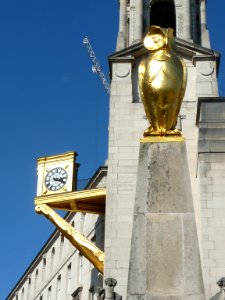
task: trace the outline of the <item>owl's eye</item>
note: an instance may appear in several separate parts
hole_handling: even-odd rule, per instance
[[[158,43],[160,39],[159,36],[153,36],[152,38],[154,43]]]
[[[163,47],[164,43],[164,39],[162,35],[156,33],[154,34],[149,34],[145,37],[144,42],[145,47],[151,51],[153,51],[162,47]]]

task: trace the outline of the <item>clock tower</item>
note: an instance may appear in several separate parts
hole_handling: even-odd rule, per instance
[[[216,233],[216,224],[223,224],[222,217],[225,213],[223,194],[218,191],[216,186],[225,185],[218,172],[211,178],[213,168],[225,167],[225,151],[220,140],[225,138],[223,115],[225,111],[224,98],[218,97],[218,88],[217,77],[220,57],[219,53],[211,49],[206,16],[206,0],[119,0],[119,29],[115,54],[109,56],[111,81],[109,139],[106,215],[105,250],[105,278],[112,277],[118,281],[117,290],[126,300],[126,295],[130,254],[133,212],[137,178],[137,173],[139,142],[144,130],[148,126],[138,88],[138,68],[141,61],[147,53],[143,45],[143,39],[150,25],[157,25],[165,28],[172,27],[176,38],[177,53],[184,61],[187,68],[187,87],[178,121],[178,125],[185,136],[188,155],[188,160],[198,233],[204,277],[204,282],[207,299],[215,295],[218,289],[215,283],[220,277],[225,276],[225,260],[216,245],[221,249],[225,247],[225,238]],[[213,194],[217,192],[217,208],[214,210]]]

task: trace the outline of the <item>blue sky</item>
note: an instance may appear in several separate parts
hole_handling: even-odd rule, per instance
[[[79,173],[79,179],[91,177],[98,167],[103,164],[107,156],[108,102],[108,98],[97,75],[91,72],[91,63],[82,42],[83,36],[88,35],[103,70],[108,74],[108,67],[107,56],[114,52],[118,27],[118,9],[117,0],[78,1],[74,0],[8,0],[0,2],[0,132],[1,136],[0,163],[1,168],[0,177],[0,190],[1,212],[0,224],[2,231],[0,258],[0,300],[4,300],[7,295],[31,262],[51,233],[55,229],[46,219],[35,214],[33,201],[36,191],[36,157],[60,153],[73,150],[79,153],[78,161],[81,165]],[[224,16],[225,6],[225,0],[208,1],[208,25],[211,37],[212,48],[222,53],[220,72],[220,96],[225,95],[225,45],[224,38],[225,20]]]

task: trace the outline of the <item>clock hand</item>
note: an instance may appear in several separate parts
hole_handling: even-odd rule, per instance
[[[53,176],[53,180],[56,181],[63,183],[65,183],[64,178],[54,178]]]

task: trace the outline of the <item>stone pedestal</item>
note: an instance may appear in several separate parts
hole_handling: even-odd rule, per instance
[[[138,174],[134,213],[128,285],[127,299],[138,300],[162,299],[181,300],[189,299],[196,300],[205,300],[198,240],[193,205],[187,159],[185,141],[180,142],[173,142],[141,143],[139,155]]]

